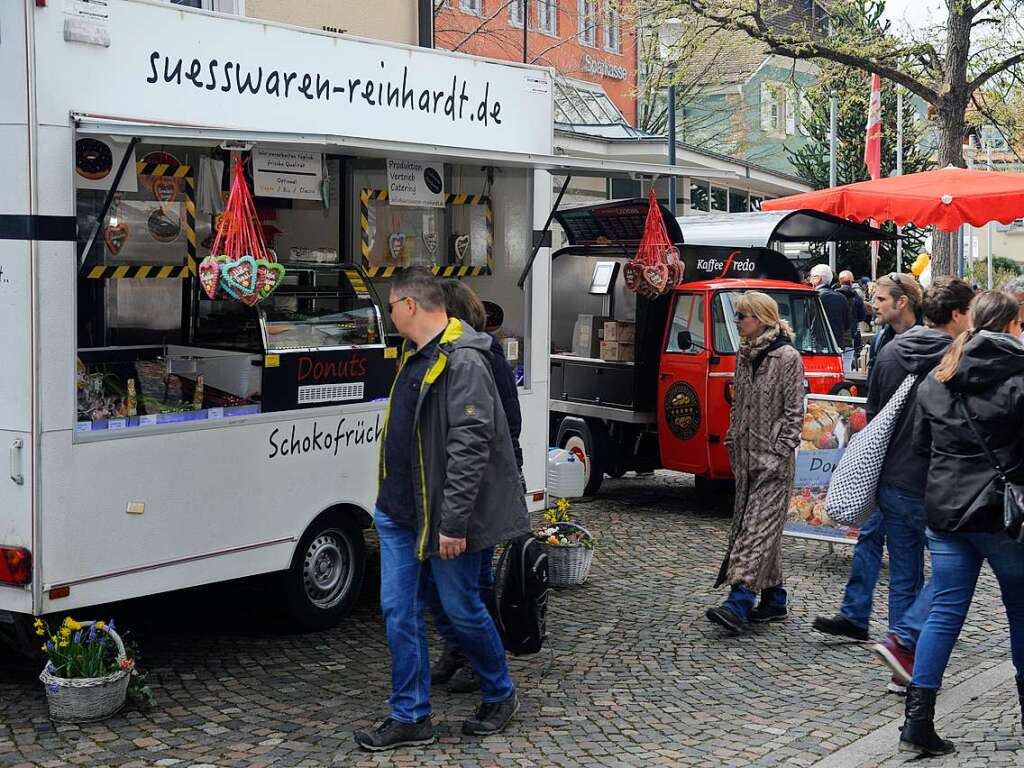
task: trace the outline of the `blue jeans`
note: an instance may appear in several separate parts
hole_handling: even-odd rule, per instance
[[[929,579],[925,584],[912,604],[905,612],[899,621],[890,627],[890,631],[898,640],[904,648],[915,649],[927,618],[934,598],[934,579]]]
[[[454,627],[444,611],[432,572],[428,577],[428,587],[427,598],[436,629],[445,641],[447,647],[453,649],[459,648],[457,635]],[[495,548],[492,546],[480,551],[480,559],[479,590],[480,597],[492,618],[497,616],[493,562]]]
[[[1018,676],[1024,676],[1024,544],[1020,544],[1001,533],[939,533],[928,530],[935,598],[916,648],[913,680],[915,686],[932,689],[940,688],[949,657],[967,616],[983,561],[987,560],[997,578],[1009,625],[1011,654]]]
[[[923,498],[911,492],[882,482],[878,489],[878,508],[859,531],[858,541],[854,549],[851,571],[845,591],[840,613],[851,622],[866,629],[869,625],[874,591],[880,570],[883,545],[888,547],[890,578],[888,627],[896,626],[910,607],[924,584],[924,563],[925,529]]]
[[[374,520],[379,535],[381,556],[381,605],[392,661],[391,718],[401,722],[414,722],[430,714],[430,665],[425,615],[428,576],[433,576],[444,612],[454,628],[458,644],[480,680],[483,701],[492,703],[507,700],[515,690],[508,671],[504,648],[493,621],[480,597],[481,552],[468,553],[446,561],[436,557],[421,562],[416,555],[417,531],[397,524],[377,509]]]

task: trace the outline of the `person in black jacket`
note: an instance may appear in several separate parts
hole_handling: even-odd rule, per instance
[[[884,463],[878,489],[879,510],[861,528],[840,613],[834,618],[818,617],[812,626],[822,632],[866,639],[874,589],[880,572],[883,547],[887,545],[890,557],[889,636],[875,648],[895,670],[890,690],[900,692],[909,679],[913,664],[913,648],[928,605],[926,597],[912,618],[905,617],[921,590],[923,582],[924,521],[923,500],[928,461],[910,449],[913,420],[909,418],[915,398],[912,394],[894,431]],[[937,365],[956,335],[968,327],[968,308],[974,292],[961,279],[939,278],[923,297],[923,311],[928,327],[914,326],[899,334],[879,354],[871,375],[866,412],[869,420],[878,414],[910,373],[922,378]]]
[[[844,270],[838,275],[839,286],[837,290],[847,301],[851,311],[852,325],[853,356],[852,364],[848,370],[856,369],[862,349],[862,341],[860,323],[865,322],[867,318],[866,308],[860,293],[856,290],[853,273],[848,270]]]
[[[445,615],[435,589],[427,589],[436,627],[445,641],[445,649],[431,670],[432,683],[448,683],[450,692],[467,693],[479,689],[479,680],[460,649],[455,631]],[[522,417],[515,377],[498,340],[492,335],[490,363],[496,386],[508,423],[522,488],[524,493],[526,489],[523,477],[523,457],[520,441]],[[448,315],[464,321],[476,330],[484,330],[487,317],[485,307],[476,293],[465,283],[456,279],[441,280]],[[480,587],[481,596],[492,615],[496,616],[493,564],[494,547],[484,552],[481,560]]]
[[[911,275],[899,273],[891,273],[877,281],[872,301],[876,320],[881,324],[881,328],[872,339],[868,366],[869,374],[878,355],[887,343],[904,331],[917,324],[920,320],[923,289]]]
[[[836,341],[843,353],[844,369],[851,370],[853,356],[853,317],[849,304],[844,296],[832,288],[833,274],[832,270],[826,264],[818,264],[811,268],[809,277],[810,285],[818,291],[830,326]]]
[[[1024,708],[1024,545],[1005,534],[1003,519],[1004,485],[983,447],[982,440],[1014,484],[1024,482],[1024,455],[1021,443],[1024,426],[1024,348],[1020,340],[1019,304],[1013,296],[1000,291],[985,291],[977,296],[971,310],[972,328],[958,337],[934,372],[920,386],[915,406],[914,447],[930,458],[925,503],[935,596],[917,646],[912,683],[907,693],[905,722],[900,736],[900,750],[938,756],[955,750],[952,743],[939,737],[934,730],[934,706],[948,660],[968,612],[982,564],[987,560],[997,578],[1009,622],[1011,654],[1017,674],[1017,689]]]

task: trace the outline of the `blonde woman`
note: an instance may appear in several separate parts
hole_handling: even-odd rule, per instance
[[[732,591],[722,606],[708,609],[706,618],[732,632],[739,632],[748,621],[763,622],[783,620],[788,615],[787,596],[783,587],[781,555],[782,536],[795,470],[795,450],[799,443],[803,414],[804,377],[801,357],[790,341],[792,333],[787,323],[780,319],[777,302],[765,293],[752,291],[742,294],[735,303],[735,320],[741,340],[736,366],[735,391],[730,426],[725,439],[736,481],[736,498],[728,548],[715,587],[728,583]],[[761,603],[754,607],[760,592]]]

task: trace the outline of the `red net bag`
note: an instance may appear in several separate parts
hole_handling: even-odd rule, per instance
[[[285,271],[266,246],[261,225],[244,174],[242,161],[236,158],[228,201],[223,212],[211,252],[199,265],[199,279],[204,290],[210,299],[229,297],[251,306],[270,295],[282,282]]]
[[[646,298],[652,299],[666,293],[682,279],[684,269],[676,249],[669,238],[653,188],[649,195],[649,208],[644,231],[636,256],[625,265],[623,272],[627,288]]]

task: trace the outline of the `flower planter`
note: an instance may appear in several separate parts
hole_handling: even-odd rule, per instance
[[[548,556],[548,573],[549,585],[555,587],[580,585],[586,581],[593,560],[594,550],[582,545],[554,545],[547,543],[542,543]],[[561,522],[559,526],[571,526],[578,529],[585,534],[588,538],[592,538],[591,533],[577,523]]]
[[[38,678],[44,685],[51,719],[60,722],[88,722],[102,720],[118,712],[124,705],[134,663],[128,660],[122,640],[114,630],[103,628],[117,646],[117,660],[119,668],[107,676],[91,678],[61,678],[51,673],[52,666],[48,663]],[[80,622],[83,627],[91,626],[96,622]]]

